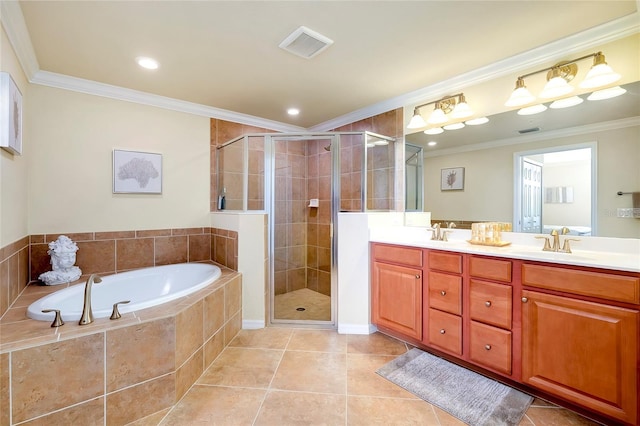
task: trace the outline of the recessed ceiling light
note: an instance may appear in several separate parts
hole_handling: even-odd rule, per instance
[[[436,146],[437,144],[438,143],[434,141],[430,141],[426,144],[429,146]]]
[[[290,108],[287,110],[287,114],[294,116],[299,114],[300,112],[301,111],[297,108]]]
[[[154,70],[158,68],[159,64],[155,59],[147,57],[137,57],[135,61],[139,64],[138,65],[146,69]]]

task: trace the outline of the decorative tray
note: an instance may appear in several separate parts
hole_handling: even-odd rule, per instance
[[[469,240],[466,241],[470,243],[470,244],[477,245],[500,247],[508,246],[512,243],[507,241],[491,242],[484,242]]]

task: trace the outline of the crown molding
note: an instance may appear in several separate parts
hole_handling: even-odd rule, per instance
[[[372,105],[319,124],[309,129],[315,131],[324,131],[335,128],[397,108],[413,106],[437,99],[452,93],[460,92],[466,88],[508,75],[516,75],[523,71],[551,61],[555,61],[570,54],[584,51],[640,32],[640,11],[590,29],[512,56],[483,67],[453,77],[434,84]]]
[[[450,148],[429,152],[425,148],[424,153],[425,158],[461,153],[521,144],[558,138],[567,137],[590,133],[602,132],[636,126],[640,126],[640,117],[630,117],[622,119],[590,124],[582,126],[535,133],[482,143]]]
[[[21,66],[28,80],[31,80],[32,76],[40,69],[24,19],[20,6],[18,1],[3,1],[0,1],[0,19],[10,42]]]
[[[573,53],[583,51],[640,32],[640,11],[562,39],[521,53],[466,73],[461,74],[429,86],[388,99],[310,127],[305,128],[245,114],[105,84],[40,70],[19,3],[12,0],[2,0],[0,4],[0,19],[25,74],[31,83],[38,84],[100,96],[169,109],[182,112],[226,120],[282,132],[316,131],[326,131],[395,109],[423,103],[489,80],[528,69]]]

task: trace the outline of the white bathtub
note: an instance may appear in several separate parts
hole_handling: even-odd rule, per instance
[[[185,263],[146,268],[101,277],[103,282],[92,285],[92,310],[94,318],[102,318],[111,316],[113,304],[121,301],[130,300],[130,303],[119,305],[118,309],[122,313],[132,312],[165,303],[187,295],[203,288],[214,282],[221,274],[220,268],[214,265],[194,263]],[[35,301],[28,307],[27,316],[32,319],[52,321],[55,313],[41,313],[45,309],[59,309],[64,321],[78,321],[82,315],[85,283],[81,283],[55,292]]]

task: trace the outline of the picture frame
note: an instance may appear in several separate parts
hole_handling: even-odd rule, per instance
[[[162,194],[162,154],[136,151],[132,151],[113,149],[113,193],[146,194]]]
[[[6,72],[0,72],[0,147],[5,150],[13,154],[22,155],[22,95],[10,74]]]
[[[441,169],[441,191],[464,190],[464,185],[465,171],[464,167],[457,167],[453,168],[447,168]]]

